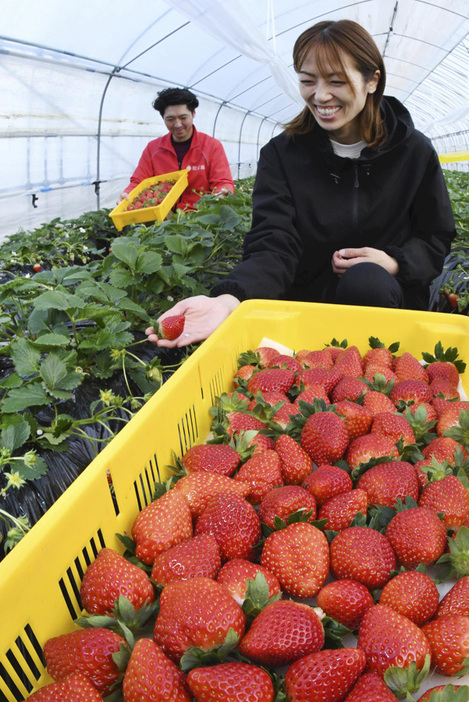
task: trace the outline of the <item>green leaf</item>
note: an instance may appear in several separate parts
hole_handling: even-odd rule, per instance
[[[37,337],[35,342],[35,346],[47,348],[47,347],[66,346],[70,343],[70,339],[68,334],[66,335],[54,333],[47,333]]]
[[[69,372],[65,363],[55,354],[49,354],[42,363],[40,367],[40,373],[46,387],[53,395],[58,390],[71,390],[76,388],[83,381],[83,376],[81,373]]]
[[[138,256],[138,243],[129,239],[124,237],[121,237],[114,240],[112,244],[112,255],[127,265],[130,269],[135,269]]]
[[[7,448],[12,453],[23,445],[28,440],[31,431],[29,423],[25,421],[22,421],[18,424],[14,425],[10,425],[1,431],[1,446]]]
[[[51,309],[60,310],[69,310],[84,308],[85,303],[79,296],[55,290],[46,292],[38,296],[33,303],[34,307],[39,310],[47,310]]]
[[[4,400],[2,405],[4,413],[10,413],[21,412],[28,408],[33,407],[43,406],[50,403],[50,398],[46,393],[39,383],[33,383],[18,389],[14,389],[10,391]]]
[[[15,369],[19,376],[23,377],[28,377],[37,374],[41,355],[38,349],[37,350],[31,342],[23,338],[20,338],[11,344],[11,356]]]
[[[155,252],[145,250],[139,254],[136,264],[136,271],[140,273],[148,274],[152,274],[160,269],[163,263],[163,259],[161,255]]]
[[[12,373],[4,378],[0,379],[0,387],[8,389],[9,388],[17,388],[23,386],[23,381],[17,373]]]
[[[127,269],[123,268],[119,268],[115,267],[112,271],[109,278],[111,283],[118,288],[124,289],[131,286],[135,284],[135,279],[131,272]]]
[[[33,480],[38,478],[47,473],[48,467],[44,459],[40,456],[36,456],[36,461],[34,465],[21,461],[16,461],[15,459],[14,466],[15,470],[19,473],[20,477],[26,480]]]

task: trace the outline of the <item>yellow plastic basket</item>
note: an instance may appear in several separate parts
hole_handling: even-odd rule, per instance
[[[124,199],[111,211],[110,216],[116,228],[120,231],[124,226],[152,221],[163,221],[173,206],[178,200],[188,185],[188,170],[184,169],[177,171],[171,172],[145,179],[129,193],[129,200]],[[175,183],[161,204],[157,206],[128,211],[129,204],[148,187],[158,182],[176,179]]]
[[[230,389],[239,354],[248,349],[255,349],[265,337],[295,350],[321,348],[333,338],[357,345],[362,352],[369,348],[368,338],[375,335],[387,346],[396,340],[401,342],[399,352],[408,351],[420,358],[423,351],[433,352],[436,342],[441,341],[444,347],[457,346],[462,359],[469,362],[469,318],[462,315],[288,302],[250,300],[241,304],[223,324],[191,356],[122,430],[37,523],[28,534],[0,564],[0,701],[17,702],[50,681],[44,666],[42,647],[47,639],[76,628],[73,621],[81,612],[79,589],[83,573],[104,545],[123,551],[115,533],[128,533],[138,511],[151,501],[153,483],[170,475],[167,466],[173,463],[173,452],[180,457],[190,446],[204,441],[209,433],[211,420],[209,410],[218,395]],[[463,388],[468,395],[469,383],[463,375]],[[112,478],[112,491],[108,482],[107,470]]]

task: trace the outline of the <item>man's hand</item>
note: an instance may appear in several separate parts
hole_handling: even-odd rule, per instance
[[[116,202],[118,205],[122,200],[126,199],[129,200],[129,194],[126,192],[122,192],[119,196]]]
[[[176,339],[171,341],[159,338],[152,326],[144,330],[150,342],[158,346],[170,348],[184,346],[204,340],[219,326],[240,303],[238,299],[231,295],[221,295],[215,298],[200,295],[187,298],[177,303],[169,310],[161,315],[157,321],[161,322],[165,317],[182,314],[185,316],[185,324],[183,333]]]
[[[396,260],[381,250],[370,247],[362,247],[358,248],[348,248],[335,251],[332,257],[332,271],[340,277],[345,273],[348,268],[359,263],[368,262],[374,263],[382,267],[395,277],[399,271],[399,266]]]

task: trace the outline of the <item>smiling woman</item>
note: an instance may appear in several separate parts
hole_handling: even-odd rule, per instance
[[[185,314],[185,331],[190,336],[169,342],[158,338],[151,327],[147,332],[150,342],[166,346],[181,346],[206,338],[242,300],[253,298],[281,299],[385,307],[428,309],[430,282],[440,274],[456,232],[451,205],[437,154],[428,138],[415,129],[409,112],[396,98],[384,96],[386,73],[383,59],[370,33],[351,20],[322,21],[300,34],[293,48],[293,60],[305,106],[301,113],[287,124],[283,133],[273,138],[261,150],[253,196],[252,226],[245,238],[243,259],[229,275],[213,287],[210,297],[200,296],[178,302],[167,314]]]

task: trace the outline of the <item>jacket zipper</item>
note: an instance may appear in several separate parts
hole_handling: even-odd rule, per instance
[[[358,170],[358,166],[356,162],[354,164],[354,174],[353,193],[352,198],[353,196],[352,209],[352,219],[355,230],[358,228],[358,193],[359,185]]]

